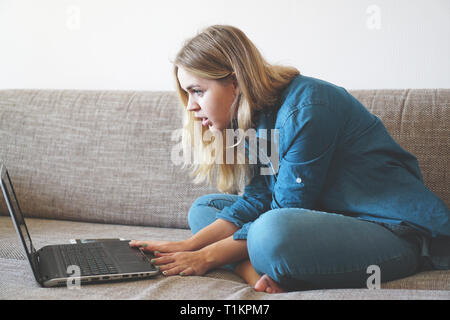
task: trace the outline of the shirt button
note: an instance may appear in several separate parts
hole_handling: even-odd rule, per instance
[[[299,176],[296,180],[297,183],[301,183],[302,181],[302,180]]]

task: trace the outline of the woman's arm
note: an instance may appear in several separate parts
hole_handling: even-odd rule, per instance
[[[201,230],[190,238],[186,240],[186,245],[190,252],[191,251],[198,250],[203,248],[218,241],[222,240],[234,234],[238,229],[236,225],[231,222],[221,219],[217,219],[216,221]]]
[[[186,251],[194,251],[199,250],[211,244],[226,238],[234,234],[239,228],[231,222],[221,219],[217,219],[217,220],[197,233],[187,240],[179,241],[139,241],[133,240],[129,243],[131,247],[142,247],[146,251],[158,251],[162,253],[166,253]]]
[[[160,268],[165,276],[178,274],[185,275],[201,275],[209,270],[228,263],[242,260],[248,258],[248,252],[245,240],[233,240],[233,234],[238,228],[232,223],[218,218],[216,221],[209,225],[187,240],[175,242],[159,241],[134,241],[129,245],[144,247],[145,250],[152,251],[159,251],[159,253],[155,253],[156,258],[151,261]]]
[[[234,240],[232,235],[219,241],[213,243],[207,246],[200,250],[204,255],[207,266],[208,264],[208,269],[212,269],[220,266],[238,261],[245,259],[248,259],[247,240]]]
[[[156,254],[156,258],[151,261],[158,266],[163,275],[167,276],[180,274],[181,275],[202,275],[209,270],[213,269],[225,264],[240,261],[248,258],[247,244],[246,240],[234,240],[232,235],[213,243],[201,249],[202,250],[170,253],[160,253]]]

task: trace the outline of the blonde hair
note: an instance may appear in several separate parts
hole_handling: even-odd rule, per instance
[[[185,162],[182,168],[188,168],[192,170],[191,176],[196,184],[202,183],[206,180],[210,185],[214,184],[220,192],[237,194],[242,191],[251,178],[253,170],[246,160],[237,161],[238,154],[237,149],[240,144],[244,143],[242,139],[232,146],[226,146],[224,139],[212,139],[206,142],[200,139],[201,143],[195,143],[193,138],[199,122],[195,120],[193,112],[187,111],[188,95],[181,87],[178,78],[178,68],[182,68],[198,77],[223,82],[236,81],[240,92],[232,107],[231,117],[237,112],[237,127],[245,132],[250,128],[255,128],[256,124],[254,118],[255,112],[274,107],[278,101],[282,90],[300,73],[296,68],[269,64],[263,57],[256,47],[241,30],[235,27],[226,25],[214,25],[205,29],[194,37],[186,41],[174,60],[174,73],[176,81],[176,89],[183,105],[183,133],[182,142],[184,154],[202,155],[203,162],[197,163]],[[235,162],[228,164],[224,160],[225,148],[233,148]],[[210,129],[207,127],[201,127],[201,136]],[[224,151],[213,155],[212,149]],[[221,136],[226,137],[224,129]],[[232,123],[230,118],[230,129]]]

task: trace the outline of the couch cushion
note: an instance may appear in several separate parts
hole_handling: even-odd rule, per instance
[[[415,276],[393,282],[383,284],[380,290],[352,289],[313,290],[272,295],[256,292],[240,278],[228,270],[218,269],[208,272],[205,276],[182,277],[178,276],[166,277],[160,275],[151,279],[129,282],[89,285],[82,286],[80,290],[69,290],[65,287],[57,288],[41,288],[35,281],[30,268],[21,247],[11,221],[8,217],[0,217],[0,299],[222,299],[226,300],[235,299],[450,299],[450,271],[443,272],[439,271],[428,272],[425,283],[423,274],[417,275],[417,281],[413,280]],[[190,236],[190,231],[178,229],[126,226],[38,219],[27,219],[27,224],[35,247],[39,248],[45,245],[67,243],[72,238],[90,238],[95,237],[102,238],[121,237],[129,239],[181,240]],[[394,288],[400,290],[388,290]]]

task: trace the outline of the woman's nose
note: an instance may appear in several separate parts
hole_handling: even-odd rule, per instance
[[[199,110],[200,108],[197,103],[196,103],[190,99],[189,99],[187,107],[187,111],[192,111]]]

